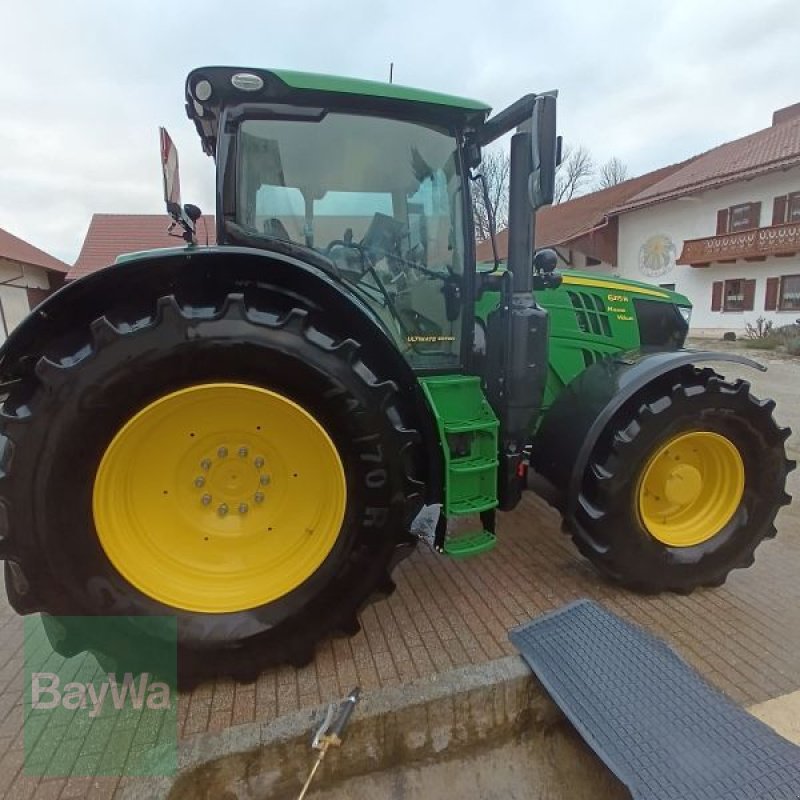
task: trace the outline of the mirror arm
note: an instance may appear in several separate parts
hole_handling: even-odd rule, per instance
[[[482,147],[494,141],[501,136],[521,126],[530,121],[537,97],[546,96],[557,97],[557,90],[551,90],[538,94],[527,94],[490,118],[479,130],[476,137],[476,143]]]
[[[489,119],[478,132],[476,139],[479,146],[484,146],[494,141],[498,138],[521,125],[531,117],[537,94],[528,94],[513,103],[505,109],[499,112]]]

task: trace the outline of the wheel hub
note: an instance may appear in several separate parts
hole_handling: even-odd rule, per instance
[[[688,464],[680,464],[668,472],[663,491],[667,501],[675,505],[686,506],[694,502],[702,492],[703,486],[703,481],[701,473],[697,468]]]
[[[738,509],[744,493],[745,473],[742,457],[733,442],[720,434],[708,431],[692,431],[673,437],[656,450],[645,465],[638,487],[638,504],[639,516],[645,529],[657,540],[671,547],[688,547],[700,544],[714,537],[726,526]]]
[[[332,550],[342,526],[347,492],[344,471],[336,447],[317,420],[291,400],[279,394],[248,384],[201,384],[163,396],[138,412],[116,434],[103,456],[94,482],[93,511],[98,538],[110,561],[127,580],[146,595],[169,606],[198,612],[223,613],[258,607],[291,592],[312,575]]]
[[[262,508],[267,496],[266,490],[269,486],[271,480],[264,456],[258,453],[253,456],[249,447],[243,444],[237,448],[230,448],[224,443],[213,448],[213,452],[202,458],[199,463],[196,476],[191,483],[199,498],[199,503],[207,512],[225,516],[228,512],[242,514],[246,514],[255,509]]]

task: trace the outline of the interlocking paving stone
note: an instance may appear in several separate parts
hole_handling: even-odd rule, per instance
[[[266,721],[286,713],[344,696],[356,682],[366,691],[444,672],[460,664],[478,664],[516,652],[506,637],[508,629],[580,597],[594,598],[617,614],[665,639],[702,675],[742,706],[759,703],[800,689],[800,493],[800,469],[790,475],[789,491],[799,499],[778,515],[778,537],[759,546],[754,567],[734,572],[724,587],[686,595],[639,596],[608,583],[594,571],[559,530],[560,517],[541,500],[528,494],[515,512],[499,515],[499,542],[495,550],[474,559],[450,562],[422,546],[394,572],[398,591],[362,614],[363,631],[350,639],[335,639],[322,645],[315,663],[301,670],[284,666],[264,672],[256,683],[239,689],[222,678],[179,697],[178,726],[182,737],[235,724],[235,719]],[[22,625],[0,591],[0,743],[10,742],[12,751],[0,746],[0,796],[32,796],[41,780],[21,775]],[[69,779],[58,800],[81,796],[112,797],[117,779]],[[793,422],[795,432],[789,441],[790,457],[800,458],[800,424]]]

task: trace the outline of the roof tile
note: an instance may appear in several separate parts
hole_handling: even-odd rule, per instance
[[[0,258],[5,258],[17,262],[41,267],[48,270],[64,274],[70,269],[69,265],[17,237],[0,227]]]
[[[172,220],[166,215],[114,214],[98,214],[93,215],[81,250],[77,260],[67,276],[68,281],[81,277],[113,264],[120,254],[162,247],[180,246],[182,240],[166,233]],[[215,219],[213,215],[202,215],[197,225],[198,238],[202,243],[215,244]]]
[[[800,164],[800,118],[793,118],[731,142],[726,143],[701,154],[658,182],[650,185],[618,205],[615,211],[625,211],[733,182],[747,179],[769,172],[794,166]]]

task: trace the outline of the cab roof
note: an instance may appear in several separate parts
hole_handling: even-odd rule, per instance
[[[285,70],[214,66],[197,68],[188,75],[186,83],[186,111],[194,122],[206,153],[213,156],[215,152],[219,117],[224,107],[247,104],[279,104],[283,106],[315,107],[383,114],[423,120],[448,126],[473,127],[483,123],[491,109],[487,104],[476,100],[388,83],[337,76]]]

